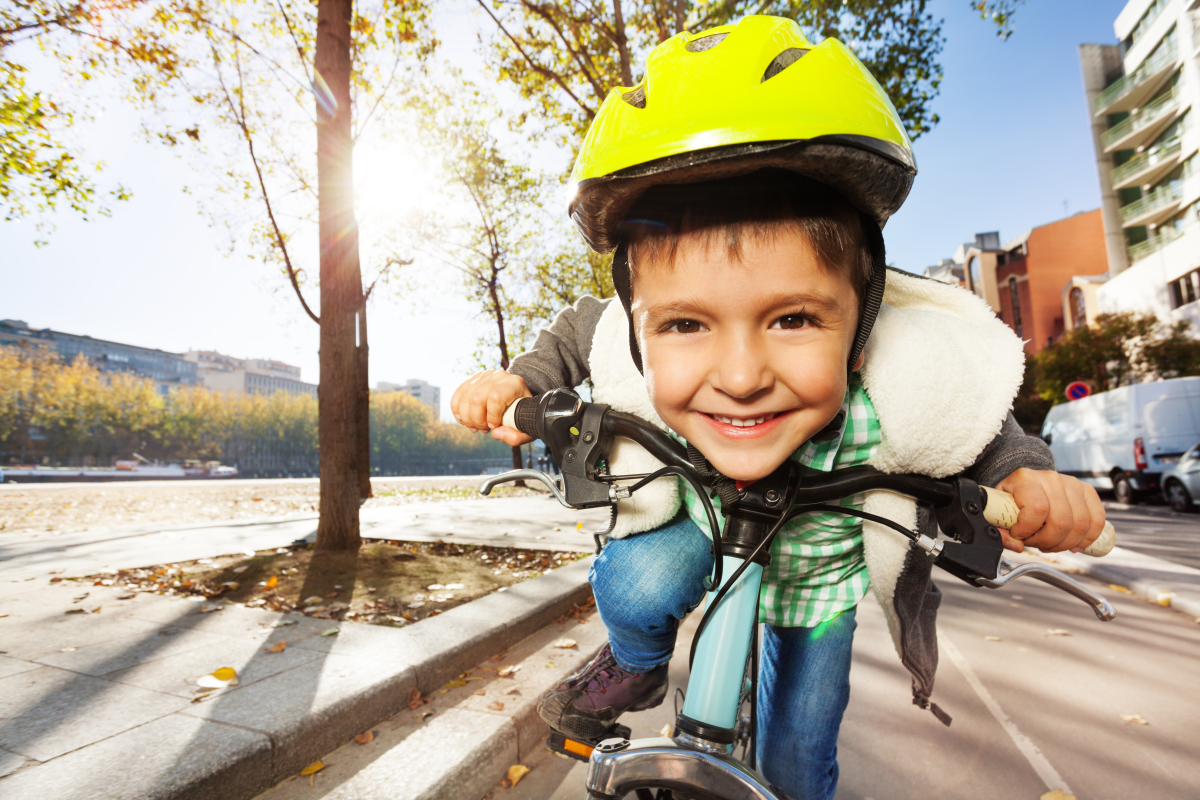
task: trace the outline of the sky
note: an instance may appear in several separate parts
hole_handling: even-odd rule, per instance
[[[22,319],[32,325],[175,352],[205,348],[240,357],[273,358],[301,366],[303,381],[318,381],[318,329],[300,308],[284,279],[241,246],[230,252],[228,232],[210,227],[194,196],[183,189],[198,184],[196,170],[165,148],[145,142],[137,133],[137,115],[114,101],[81,133],[90,157],[106,162],[105,180],[118,180],[134,192],[133,200],[115,205],[112,217],[81,221],[67,213],[58,215],[47,245],[33,247],[38,234],[30,221],[0,224],[0,318]],[[968,0],[934,0],[931,12],[943,18],[948,40],[941,59],[946,76],[933,106],[942,122],[914,144],[919,171],[910,199],[885,229],[889,263],[916,272],[950,255],[978,232],[999,231],[1004,242],[1030,228],[1099,206],[1099,188],[1077,52],[1080,43],[1114,43],[1112,24],[1124,0],[1031,0],[1017,12],[1014,34],[1005,42],[970,10]],[[409,293],[384,289],[370,308],[371,384],[420,378],[442,387],[442,417],[448,419],[450,394],[474,370],[471,355],[484,323],[475,309],[448,291]],[[440,6],[437,19],[445,53],[469,75],[481,68],[473,49],[478,22],[468,1],[457,0]]]

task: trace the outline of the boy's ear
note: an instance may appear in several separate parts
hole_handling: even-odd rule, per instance
[[[860,352],[853,366],[852,370],[856,371],[860,370],[864,363],[865,359],[865,354]]]

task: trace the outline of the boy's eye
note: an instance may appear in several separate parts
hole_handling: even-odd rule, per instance
[[[810,318],[801,314],[790,314],[782,317],[773,322],[770,327],[773,329],[779,329],[790,330],[799,329],[811,325],[812,322]]]
[[[694,320],[681,319],[672,322],[664,328],[665,331],[686,334],[698,333],[706,330],[704,325]]]

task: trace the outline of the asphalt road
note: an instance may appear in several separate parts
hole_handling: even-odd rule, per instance
[[[1200,513],[1178,514],[1162,507],[1150,506],[1122,506],[1106,503],[1109,518],[1118,532],[1119,546],[1196,569],[1200,569]]]
[[[939,629],[942,656],[933,699],[955,719],[949,729],[911,704],[908,677],[896,658],[880,608],[870,599],[860,606],[851,677],[851,699],[839,741],[841,777],[837,798],[847,800],[1036,800],[1051,789],[1064,789],[1081,800],[1162,800],[1200,797],[1200,695],[1194,682],[1200,657],[1200,626],[1181,614],[1094,585],[1119,608],[1116,621],[1101,624],[1083,604],[1043,584],[1018,585],[1002,591],[973,589],[942,573],[939,583],[945,593]],[[543,754],[516,789],[496,789],[493,800],[579,800],[587,765]],[[675,716],[669,701],[657,709],[626,716],[635,737],[655,736]],[[695,614],[686,622],[671,670],[672,687],[686,685],[686,644],[695,625]],[[1137,714],[1147,725],[1125,722],[1121,716]]]

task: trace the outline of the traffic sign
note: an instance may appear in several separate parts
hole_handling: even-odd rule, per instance
[[[1068,385],[1065,392],[1068,400],[1077,400],[1082,399],[1090,395],[1090,387],[1085,383],[1077,381]]]

